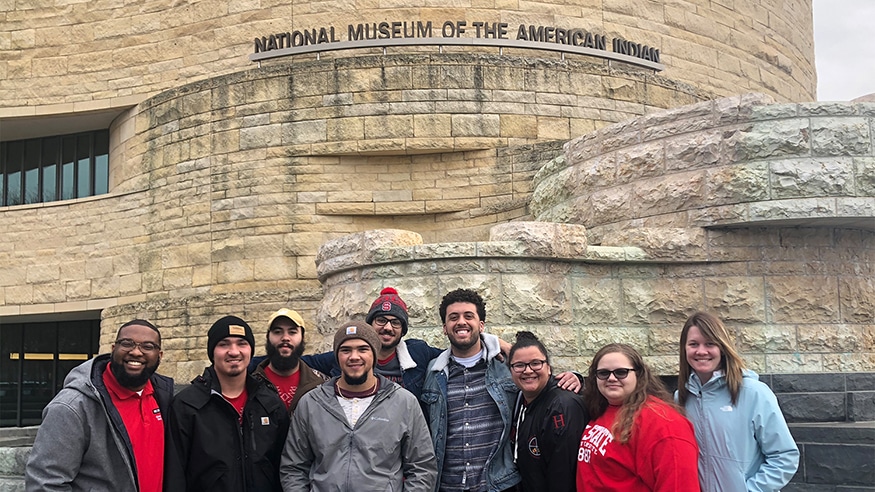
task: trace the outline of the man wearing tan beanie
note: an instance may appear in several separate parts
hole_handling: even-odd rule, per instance
[[[416,397],[389,380],[375,374],[373,370],[380,339],[371,326],[361,321],[351,321],[341,325],[334,336],[334,354],[341,373],[303,396],[293,416],[280,465],[280,478],[284,491],[359,490],[383,490],[432,491],[437,472],[430,435]]]

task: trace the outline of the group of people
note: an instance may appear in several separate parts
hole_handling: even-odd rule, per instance
[[[530,331],[519,332],[513,345],[485,332],[486,303],[476,291],[461,288],[445,294],[438,309],[449,349],[434,348],[420,340],[408,339],[408,308],[395,289],[385,288],[372,304],[364,321],[347,321],[335,331],[332,352],[305,356],[305,322],[297,311],[282,308],[268,319],[264,357],[253,357],[255,339],[252,328],[237,316],[226,316],[213,323],[207,334],[207,352],[211,365],[174,396],[173,380],[155,373],[162,357],[160,330],[148,321],[137,319],[120,326],[111,352],[82,363],[69,374],[60,393],[48,404],[25,470],[26,490],[217,491],[572,491],[704,490],[709,491],[780,490],[795,473],[799,454],[772,392],[745,368],[722,321],[707,313],[696,313],[686,322],[680,337],[680,386],[674,399],[632,346],[612,343],[598,350],[585,376],[569,372],[554,374],[546,346]]]

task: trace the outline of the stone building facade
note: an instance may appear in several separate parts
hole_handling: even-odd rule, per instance
[[[261,328],[271,311],[289,305],[305,314],[313,349],[328,346],[322,338],[343,317],[362,314],[382,286],[395,285],[411,307],[414,335],[442,345],[435,308],[443,292],[460,285],[482,288],[490,301],[490,327],[503,334],[530,324],[555,336],[555,348],[566,367],[583,368],[596,345],[616,338],[636,343],[667,374],[672,372],[673,337],[685,312],[712,307],[732,323],[753,366],[769,372],[873,370],[872,209],[872,105],[804,104],[815,95],[811,0],[772,2],[623,1],[471,2],[437,6],[424,2],[154,2],[23,2],[0,10],[5,35],[0,46],[0,140],[16,140],[104,127],[110,134],[109,193],[82,199],[0,208],[0,225],[7,239],[0,249],[0,324],[95,316],[101,320],[100,350],[107,350],[121,321],[144,316],[160,325],[165,338],[163,372],[186,381],[205,366],[206,328],[220,315],[236,313]],[[291,56],[252,63],[253,40],[269,34],[386,21],[481,22],[583,29],[600,35],[630,40],[659,49],[662,72],[596,57],[519,48],[397,45]]]
[[[802,452],[802,465],[788,491],[873,489],[872,455],[875,444],[875,164],[875,102],[815,103],[812,0],[679,0],[417,1],[34,0],[0,2],[0,174],[5,188],[14,177],[27,184],[4,149],[94,131],[108,136],[106,194],[0,208],[0,427],[33,425],[70,368],[95,351],[108,351],[120,323],[139,316],[162,327],[164,356],[160,370],[183,384],[207,366],[206,330],[220,315],[239,314],[261,334],[271,311],[290,306],[305,315],[309,350],[326,349],[337,322],[362,315],[383,286],[395,286],[410,307],[411,335],[443,347],[437,308],[443,293],[460,286],[479,289],[488,301],[487,329],[508,339],[522,327],[542,334],[559,367],[583,370],[599,346],[616,340],[631,343],[666,377],[677,373],[677,337],[685,317],[696,309],[711,309],[727,321],[746,360],[776,392]],[[27,448],[0,448],[0,490],[17,490]],[[432,25],[426,36],[411,26]],[[353,41],[357,29],[373,34]]]

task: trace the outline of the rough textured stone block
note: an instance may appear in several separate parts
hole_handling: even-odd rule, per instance
[[[830,374],[773,374],[771,377],[772,382],[771,387],[775,393],[801,393],[830,392],[842,392],[846,390],[845,379],[844,375]]]
[[[782,410],[788,422],[816,422],[843,421],[847,420],[845,393],[780,393],[776,394]]]
[[[848,420],[856,422],[871,422],[875,421],[875,388],[871,391],[856,391],[848,393]]]
[[[865,486],[875,486],[875,446],[862,446],[862,450],[855,446],[807,444],[805,448],[804,466],[805,468],[806,482],[816,484],[835,484]]]
[[[846,383],[848,391],[868,391],[875,390],[875,372],[871,372],[867,373],[855,373],[846,375]]]

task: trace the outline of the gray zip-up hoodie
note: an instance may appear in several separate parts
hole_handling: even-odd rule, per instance
[[[416,398],[410,393],[382,376],[377,376],[380,380],[380,388],[367,408],[360,416],[355,426],[351,426],[337,399],[334,388],[336,377],[305,394],[294,414],[280,465],[280,477],[284,491],[322,491],[351,490],[412,491],[427,492],[433,488],[437,474],[433,449],[427,426]]]
[[[26,465],[25,482],[27,492],[48,491],[83,491],[100,490],[137,491],[139,487],[130,439],[103,383],[102,375],[110,359],[110,354],[103,354],[76,367],[66,377],[63,388],[43,410],[43,418]],[[151,379],[159,407],[165,416],[173,390],[173,379],[155,374]]]

